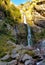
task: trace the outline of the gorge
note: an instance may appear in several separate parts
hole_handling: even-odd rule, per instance
[[[12,1],[8,0],[0,0],[0,65],[45,65],[45,0],[32,0],[30,3],[29,1],[23,4],[21,4],[18,6],[17,6],[14,4],[10,2]]]

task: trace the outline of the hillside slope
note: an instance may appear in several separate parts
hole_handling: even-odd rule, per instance
[[[12,46],[9,46],[11,45],[6,43],[11,43],[20,44],[27,41],[25,41],[26,39],[26,34],[27,36],[26,30],[26,26],[23,24],[21,24],[21,14],[19,8],[10,2],[10,0],[1,0],[0,3],[0,56],[1,58],[4,54],[5,56],[5,52],[9,51],[13,48],[14,48],[13,44]]]

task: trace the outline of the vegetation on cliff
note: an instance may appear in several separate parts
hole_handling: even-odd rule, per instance
[[[27,2],[24,4],[19,5],[21,6],[15,6],[12,2],[11,4],[10,0],[0,0],[0,57],[1,57],[6,54],[8,50],[11,51],[12,49],[13,47],[14,49],[14,46],[10,46],[10,45],[6,43],[10,43],[10,42],[18,44],[22,44],[26,45],[27,43],[27,26],[21,23],[22,22],[23,22],[21,18],[21,14],[20,9],[22,9],[23,10],[25,14],[27,19],[27,23],[29,24],[31,28],[31,33],[32,31],[31,35],[32,33],[32,39],[36,44],[39,40],[44,39],[45,39],[45,1],[43,0],[34,0],[31,2]],[[28,53],[27,51],[26,53]],[[30,52],[29,53],[30,55]]]
[[[15,5],[10,2],[10,0],[0,0],[0,57],[1,57],[6,54],[7,51],[12,49],[14,47],[9,45],[9,44],[6,43],[9,41],[16,42],[16,39],[14,35],[12,34],[14,26],[17,24],[19,24],[21,21],[21,16],[20,11]]]

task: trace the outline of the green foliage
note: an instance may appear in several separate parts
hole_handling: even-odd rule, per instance
[[[27,51],[23,52],[33,57],[35,55],[34,51],[30,51],[26,50]]]
[[[42,39],[45,39],[45,29],[43,29],[39,34],[38,32],[36,33],[33,32],[34,41],[37,42]]]
[[[5,21],[10,24],[13,25],[17,24],[15,23],[20,23],[21,21],[21,17],[20,10],[15,6],[13,5],[15,4],[11,4],[10,1],[11,0],[1,0],[0,5],[0,10],[4,13],[5,17]]]
[[[5,34],[1,34],[0,32],[0,57],[3,57],[9,50],[9,52],[15,47],[9,44],[7,44],[8,40],[10,40],[10,36],[9,36]],[[12,38],[13,38],[13,37],[12,36]]]
[[[13,5],[15,4],[11,4],[10,1],[11,0],[0,0],[0,10],[4,15],[4,20],[0,21],[0,56],[1,58],[4,54],[5,56],[5,52],[9,51],[14,47],[7,44],[8,39],[9,40],[15,43],[16,41],[15,35],[14,37],[12,34],[10,33],[12,33],[11,28],[9,31],[6,24],[8,24],[13,27],[14,27],[16,23],[17,25],[20,21],[21,23],[21,15],[19,9],[15,6]]]

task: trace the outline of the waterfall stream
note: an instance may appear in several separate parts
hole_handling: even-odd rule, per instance
[[[26,16],[24,14],[24,24],[27,24],[28,32],[27,39],[29,48],[31,45],[31,32],[30,27],[27,23],[26,20]]]

